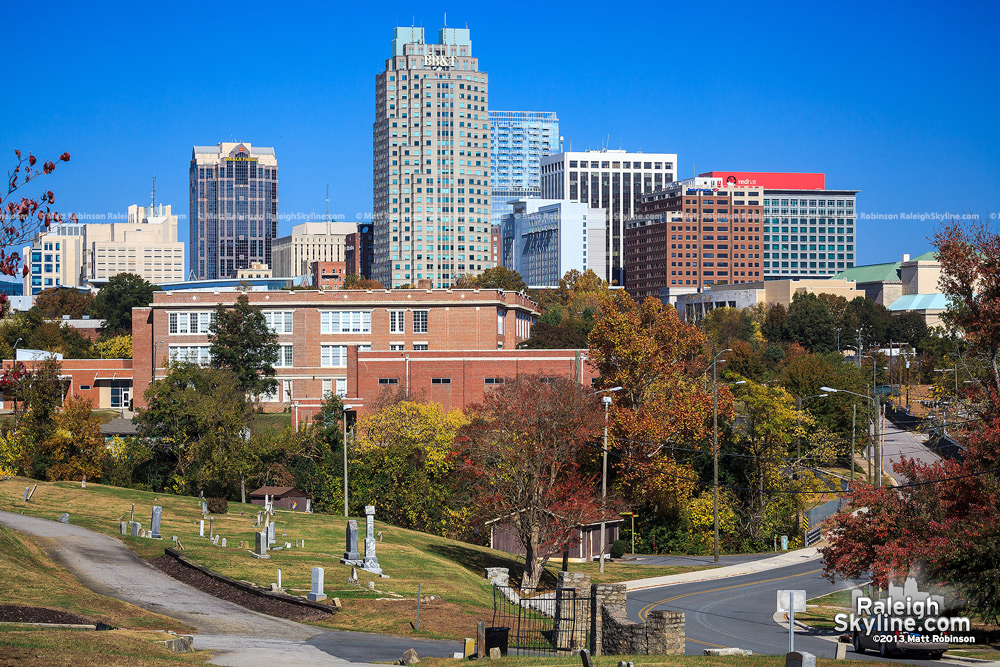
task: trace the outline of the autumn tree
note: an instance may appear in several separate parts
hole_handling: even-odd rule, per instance
[[[472,410],[472,423],[462,431],[462,457],[475,477],[476,504],[491,518],[508,521],[526,550],[522,589],[537,587],[546,561],[573,543],[575,527],[602,518],[602,508],[598,479],[583,475],[581,461],[600,431],[603,418],[599,400],[574,383],[562,378],[544,383],[540,377],[522,375],[508,380],[488,393],[483,403]]]
[[[105,439],[100,430],[101,421],[93,414],[93,404],[91,399],[77,396],[66,399],[63,410],[53,416],[54,427],[44,441],[39,444],[34,459],[33,467],[35,475],[43,475],[50,480],[78,480],[84,477],[94,480],[99,477],[104,467],[104,462],[108,455]]]
[[[87,311],[94,299],[93,295],[88,291],[67,287],[56,287],[41,291],[35,298],[34,306],[47,318],[60,318],[64,315],[68,315],[72,318],[80,318]]]
[[[908,484],[875,488],[858,483],[850,494],[848,511],[832,518],[831,544],[823,550],[827,577],[854,577],[864,572],[877,585],[885,586],[891,578],[897,582],[907,576],[918,576],[926,584],[948,584],[972,612],[990,623],[1000,619],[1000,580],[996,558],[1000,550],[1000,358],[1000,237],[983,225],[967,227],[955,223],[944,227],[932,237],[942,266],[940,288],[951,298],[944,319],[963,333],[970,354],[979,360],[970,392],[969,409],[975,421],[952,432],[967,448],[961,460],[942,460],[930,465],[905,458],[893,468]]]
[[[95,357],[111,359],[132,359],[132,338],[131,334],[118,335],[120,336],[103,337],[93,344],[94,352]]]
[[[252,396],[270,393],[277,386],[274,365],[278,360],[279,348],[276,335],[269,326],[262,309],[249,303],[247,293],[241,292],[232,308],[221,304],[216,307],[215,318],[209,326],[211,365],[216,368],[229,370],[236,378],[241,389]]]
[[[37,232],[47,230],[53,222],[62,222],[63,216],[52,209],[55,199],[54,194],[51,190],[43,192],[36,198],[22,196],[18,191],[41,176],[51,174],[57,165],[52,161],[44,161],[39,168],[37,158],[29,152],[26,157],[20,150],[15,149],[17,162],[13,170],[8,172],[8,189],[0,198],[0,275],[15,276],[22,259],[17,251],[7,252],[12,248],[19,248],[32,241]],[[70,154],[65,151],[57,160],[64,162],[70,161]],[[26,264],[22,270],[23,275],[27,275],[28,269]],[[75,222],[77,218],[74,213],[69,219]]]
[[[119,273],[109,279],[107,283],[101,287],[89,309],[91,315],[104,320],[102,336],[132,335],[132,308],[149,306],[153,299],[153,292],[163,289],[152,284],[137,274],[131,273]]]
[[[737,341],[749,342],[754,335],[756,328],[750,312],[746,309],[728,308],[715,308],[707,313],[700,323],[701,329],[716,348],[721,349],[729,348]]]
[[[519,292],[527,290],[527,285],[519,273],[502,266],[490,267],[476,276],[465,275],[459,276],[451,287],[458,288],[494,289]]]
[[[379,282],[371,279],[364,278],[356,274],[348,274],[345,278],[341,287],[342,290],[361,290],[384,289],[383,285]]]

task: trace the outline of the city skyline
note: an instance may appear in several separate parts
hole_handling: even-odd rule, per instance
[[[626,67],[639,50],[662,40],[662,9],[650,8],[642,22],[626,16],[595,21],[590,14],[566,15],[559,9],[541,8],[539,19],[563,21],[562,37],[541,39],[531,54],[511,49],[507,37],[517,18],[472,9],[448,13],[448,26],[468,26],[475,32],[477,56],[491,80],[491,109],[548,109],[558,113],[566,150],[609,147],[678,154],[677,178],[717,170],[824,172],[830,188],[858,188],[858,264],[895,259],[902,253],[918,254],[931,247],[926,238],[948,214],[986,214],[998,209],[998,138],[988,130],[998,75],[989,66],[987,27],[996,23],[997,7],[982,4],[972,25],[942,7],[927,4],[900,11],[892,6],[860,8],[835,15],[808,9],[791,14],[774,10],[712,21],[710,37],[718,52],[704,53],[707,26],[671,36],[671,59],[660,69]],[[199,30],[229,24],[222,9],[202,8],[197,26],[183,10],[164,16],[140,13],[127,20],[107,11],[55,3],[44,37],[65,46],[41,50],[19,70],[26,80],[46,82],[40,97],[57,101],[28,111],[7,106],[3,112],[9,168],[15,147],[49,157],[68,149],[74,161],[45,180],[44,188],[55,191],[59,210],[80,212],[82,223],[148,201],[152,175],[157,175],[157,199],[184,215],[190,147],[233,140],[274,147],[283,164],[279,236],[288,234],[293,224],[325,217],[325,187],[330,183],[330,213],[351,223],[372,215],[370,130],[374,76],[384,66],[386,32],[412,21],[392,9],[349,10],[343,17],[319,6],[308,24],[278,10],[269,26],[278,41],[296,39],[301,48],[273,55],[245,76],[221,59],[197,71]],[[169,54],[133,46],[124,60],[119,44],[90,42],[80,37],[109,28],[125,33],[153,23],[173,40]],[[441,25],[447,5],[434,5],[412,20],[431,31]],[[597,50],[583,48],[579,67],[566,55],[587,36],[598,38]],[[353,30],[334,33],[339,48],[328,49],[329,26],[349,24]],[[757,37],[765,32],[781,36],[777,50]],[[928,188],[923,181],[945,178],[953,187]],[[899,212],[913,213],[925,220],[892,220]],[[28,16],[15,7],[10,20],[28,22]],[[85,57],[67,58],[66,49],[82,50]],[[181,240],[188,241],[186,218],[181,220]]]

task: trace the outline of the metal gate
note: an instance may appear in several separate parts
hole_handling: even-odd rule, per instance
[[[526,593],[521,589],[509,586],[494,586],[494,601],[493,628],[496,637],[497,629],[507,629],[507,647],[509,655],[536,656],[567,654],[586,647],[590,598],[578,596],[576,589],[569,588],[551,589],[529,589]]]

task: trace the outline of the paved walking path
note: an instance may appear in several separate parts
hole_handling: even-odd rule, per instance
[[[116,539],[78,526],[7,512],[0,511],[0,523],[34,537],[54,560],[77,576],[81,583],[97,592],[179,620],[197,628],[194,648],[217,651],[210,663],[235,667],[264,664],[279,667],[286,665],[348,665],[348,657],[382,661],[395,660],[408,648],[414,647],[419,655],[447,656],[462,649],[458,642],[413,639],[375,634],[336,632],[255,612],[210,595],[178,581],[147,564]]]
[[[686,584],[738,576],[775,569],[819,559],[817,547],[810,547],[767,558],[716,568],[663,576],[646,578],[623,582],[626,587],[626,591],[634,591],[676,584]]]

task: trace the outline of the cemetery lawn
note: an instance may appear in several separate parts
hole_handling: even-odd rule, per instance
[[[151,642],[167,638],[165,634],[148,631],[126,630],[101,631],[65,629],[47,629],[7,625],[3,625],[0,634],[0,666],[23,664],[82,667],[105,667],[109,665],[128,667],[152,667],[164,665],[202,665],[212,656],[210,651],[196,651],[179,654]]]
[[[100,621],[119,627],[171,630],[180,633],[190,632],[191,628],[171,618],[151,612],[114,598],[103,596],[84,587],[74,575],[52,561],[32,539],[4,526],[0,526],[0,579],[5,583],[0,589],[0,605],[32,606],[67,611],[85,617],[86,623],[95,624]]]
[[[226,548],[208,542],[209,522],[205,521],[205,537],[199,539],[200,501],[193,497],[154,493],[89,483],[85,489],[77,482],[40,482],[30,502],[22,502],[24,487],[37,483],[22,477],[0,481],[0,509],[53,519],[68,511],[71,523],[116,537],[141,557],[148,559],[163,555],[165,547],[172,547],[171,535],[179,537],[187,557],[223,575],[267,587],[276,580],[276,569],[282,569],[282,583],[289,594],[303,596],[309,591],[312,567],[325,567],[325,592],[329,599],[341,598],[343,609],[316,625],[338,629],[452,639],[471,636],[477,620],[492,621],[493,589],[484,579],[484,568],[494,566],[509,567],[514,581],[519,580],[523,560],[504,552],[392,526],[375,520],[375,530],[383,532],[383,541],[376,546],[379,562],[389,579],[358,570],[360,586],[346,583],[352,568],[338,563],[345,547],[345,518],[278,509],[275,519],[278,544],[291,543],[292,549],[271,551],[269,560],[255,559],[239,542],[253,545],[258,506],[230,502],[228,514],[212,516],[213,532],[228,539]],[[589,572],[597,583],[666,575],[706,568],[641,566],[631,563],[607,563],[604,575],[597,575],[597,563],[569,564],[569,570]],[[133,502],[136,520],[148,529],[152,505],[163,506],[161,540],[120,536],[120,520],[128,521]],[[561,560],[549,562],[541,585],[554,585]],[[425,601],[421,603],[420,631],[414,630],[418,584]],[[363,545],[365,520],[359,519],[359,538]],[[305,539],[305,547],[295,548],[295,541]],[[376,590],[367,590],[372,581]]]

